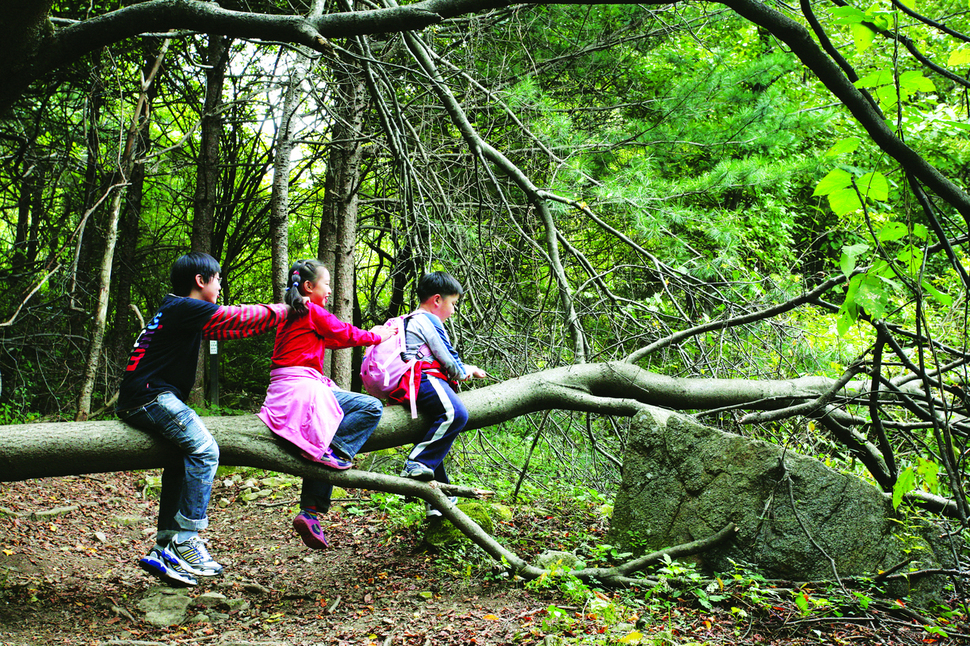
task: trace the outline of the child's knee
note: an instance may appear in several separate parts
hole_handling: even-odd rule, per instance
[[[210,434],[208,437],[200,438],[202,441],[191,449],[189,453],[193,456],[204,462],[209,464],[214,463],[218,464],[220,457],[220,449],[217,443]]]
[[[364,410],[372,416],[378,419],[382,416],[383,408],[383,403],[378,399],[368,395]]]
[[[469,417],[467,409],[462,405],[454,406],[453,417],[453,426],[460,430],[464,428],[468,421]]]

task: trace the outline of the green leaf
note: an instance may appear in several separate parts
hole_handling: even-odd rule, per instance
[[[892,107],[897,105],[898,101],[897,91],[894,85],[888,84],[876,88],[874,93],[878,100],[888,107]]]
[[[887,283],[883,281],[877,276],[873,276],[867,275],[860,285],[857,293],[855,299],[856,304],[864,309],[869,316],[877,320],[883,318],[887,309],[889,292],[887,289]]]
[[[867,610],[872,600],[871,598],[859,592],[853,591],[852,594],[858,599],[860,607],[863,611]]]
[[[861,243],[855,245],[843,247],[842,253],[840,259],[840,268],[845,276],[849,277],[855,269],[857,265],[857,257],[869,250],[869,246]]]
[[[908,235],[909,231],[905,224],[897,222],[888,222],[877,234],[877,239],[881,242],[888,242],[898,240]]]
[[[935,86],[931,79],[925,77],[920,71],[912,70],[900,75],[899,83],[901,88],[906,94],[910,94],[914,92],[932,92],[936,90]]]
[[[886,30],[890,28],[891,24],[890,13],[881,11],[870,14],[869,21],[875,25],[877,29]]]
[[[970,64],[970,47],[963,46],[958,48],[950,53],[947,63],[950,66],[955,67]]]
[[[828,195],[838,190],[851,186],[852,181],[852,177],[847,171],[837,168],[829,172],[819,183],[813,193],[812,197]]]
[[[906,273],[914,275],[918,272],[923,260],[923,253],[921,249],[912,245],[907,245],[897,254],[896,258],[900,263],[904,265]]]
[[[893,488],[892,501],[894,509],[898,509],[904,495],[915,489],[916,485],[916,476],[912,468],[909,467],[902,472],[898,474],[896,482]]]
[[[857,310],[853,307],[851,308],[847,308],[840,312],[837,321],[837,332],[839,336],[844,337],[855,322],[857,318]]]
[[[885,201],[888,199],[889,187],[887,179],[882,173],[876,172],[871,172],[864,175],[856,181],[856,184],[865,198],[875,201]]]
[[[952,297],[944,292],[942,292],[935,288],[932,284],[927,281],[923,281],[921,284],[924,290],[935,300],[945,306],[951,306],[953,301]]]
[[[915,224],[913,228],[912,234],[917,238],[921,240],[926,240],[928,235],[928,229],[925,225],[921,224]]]
[[[942,120],[938,123],[942,123],[961,129],[966,130],[970,130],[970,124],[962,122]]]
[[[846,153],[856,152],[861,142],[861,139],[856,137],[849,137],[838,141],[824,154],[827,156],[837,156]]]
[[[861,210],[862,206],[855,188],[846,188],[829,194],[828,199],[830,207],[835,214],[841,216]]]
[[[849,24],[860,23],[867,19],[866,13],[854,7],[848,6],[842,6],[840,7],[833,7],[829,8],[830,13],[837,18],[837,22],[844,24]]]
[[[858,275],[850,279],[843,303],[840,308],[837,323],[837,330],[840,336],[844,336],[852,325],[856,322],[858,315],[858,308],[856,304],[856,296],[863,277]]]
[[[893,73],[889,70],[879,70],[869,74],[854,82],[854,85],[858,88],[867,88],[878,87],[886,85],[894,84]]]
[[[923,479],[930,493],[936,493],[939,488],[938,474],[940,469],[939,465],[930,460],[925,459],[921,457],[917,457],[917,467],[916,471]]]
[[[873,43],[875,32],[870,28],[864,24],[858,23],[852,23],[850,27],[857,53],[861,53],[867,50]]]

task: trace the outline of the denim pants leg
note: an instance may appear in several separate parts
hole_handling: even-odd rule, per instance
[[[132,426],[158,434],[175,443],[184,455],[182,464],[163,469],[156,542],[166,544],[181,530],[198,531],[208,527],[207,509],[214,479],[219,464],[219,447],[199,416],[173,393],[162,393],[154,401],[135,409],[118,411],[119,417]]]
[[[450,385],[445,380],[423,374],[417,396],[417,409],[433,417],[433,421],[423,440],[417,444],[409,455],[408,460],[419,462],[434,470],[436,482],[450,483],[444,465],[444,460],[457,436],[466,426],[468,419],[468,413],[466,408]]]
[[[350,392],[334,388],[333,392],[344,414],[343,418],[331,442],[331,448],[349,458],[353,458],[375,430],[381,418],[384,406],[379,400],[369,395]],[[333,486],[325,481],[304,478],[301,495],[301,508],[305,509],[312,508],[321,513],[329,509]]]

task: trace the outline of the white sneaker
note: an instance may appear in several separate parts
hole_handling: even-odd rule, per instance
[[[426,517],[431,518],[442,517],[443,515],[441,511],[431,506],[430,503],[426,503]],[[457,504],[457,497],[448,497],[449,502],[452,504]]]
[[[182,543],[171,542],[166,550],[173,555],[184,569],[197,576],[211,577],[221,574],[223,570],[223,566],[212,559],[205,545],[206,541],[196,535]]]

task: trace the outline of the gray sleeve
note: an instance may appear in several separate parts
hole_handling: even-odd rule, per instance
[[[431,359],[436,359],[442,366],[450,378],[457,380],[467,379],[467,371],[459,356],[452,346],[447,332],[442,323],[436,316],[422,312],[411,317],[407,322],[406,347],[405,356],[409,359],[416,356],[421,346],[426,345],[432,356],[418,358]]]

